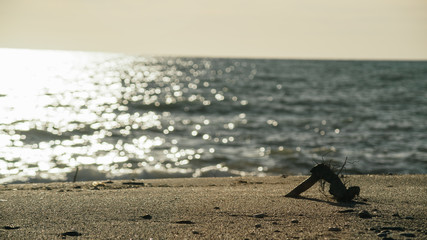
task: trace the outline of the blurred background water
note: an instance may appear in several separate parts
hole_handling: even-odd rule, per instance
[[[339,166],[348,158],[344,171],[349,174],[395,173],[427,174],[427,62],[365,61],[333,61],[152,57],[97,53],[0,49],[0,183],[66,181],[72,180],[78,166],[78,180],[181,177],[306,174],[315,163],[324,160]]]

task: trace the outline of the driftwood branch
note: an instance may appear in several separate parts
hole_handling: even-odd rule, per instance
[[[319,164],[312,168],[311,171],[312,175],[307,179],[286,195],[286,197],[298,197],[302,193],[307,190],[315,184],[318,180],[323,180],[329,183],[330,185],[329,193],[334,196],[337,201],[344,202],[351,201],[354,197],[360,193],[360,188],[357,186],[346,188],[346,187],[338,176],[338,175],[333,172],[330,167],[324,164]]]

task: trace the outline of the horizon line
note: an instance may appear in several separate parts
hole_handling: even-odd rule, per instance
[[[172,58],[201,58],[210,59],[208,58],[217,59],[234,59],[273,60],[308,61],[371,61],[396,62],[427,62],[427,58],[372,58],[368,57],[364,58],[344,57],[345,58],[323,57],[311,57],[281,56],[254,56],[246,55],[248,56],[228,55],[229,56],[223,55],[187,54],[162,54],[138,53],[122,52],[106,51],[86,50],[64,49],[36,48],[12,47],[0,47],[0,50],[21,50],[38,51],[42,51],[73,52],[88,53],[99,54],[113,54],[145,57]]]

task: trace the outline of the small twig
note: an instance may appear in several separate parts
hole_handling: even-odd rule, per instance
[[[347,162],[347,157],[346,157],[344,162],[342,166],[341,165],[341,169],[338,171],[337,175],[340,175],[345,166]]]
[[[76,167],[76,169],[73,180],[73,183],[76,182],[78,173],[79,171],[79,167]]]
[[[328,154],[332,152],[333,151],[329,150],[324,154],[322,156],[322,160],[324,163],[324,157],[328,155]]]

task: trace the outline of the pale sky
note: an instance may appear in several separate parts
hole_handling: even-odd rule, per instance
[[[234,57],[246,57],[332,59],[382,59],[427,60],[427,0],[250,0],[9,0],[0,0],[0,48],[48,49],[111,52],[148,55]]]

